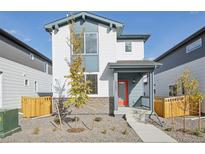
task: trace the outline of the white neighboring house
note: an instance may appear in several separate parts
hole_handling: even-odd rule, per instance
[[[7,32],[0,28],[0,108],[21,108],[21,96],[32,96],[51,95],[52,79],[52,61],[34,49],[30,47]]]
[[[163,63],[163,65],[157,69],[155,71],[155,84],[156,94],[154,95],[161,96],[175,96],[176,94],[176,87],[175,83],[177,78],[182,74],[185,69],[189,69],[194,77],[199,81],[200,85],[200,89],[204,94],[205,92],[205,27],[204,27],[199,30],[166,52],[154,60],[157,62]],[[205,100],[202,105],[202,113],[205,114]]]
[[[144,60],[144,43],[149,37],[149,35],[143,34],[142,35],[136,34],[126,35],[122,34],[124,25],[119,22],[87,12],[80,12],[73,15],[55,21],[45,25],[46,31],[50,33],[52,37],[52,50],[53,72],[53,86],[55,87],[56,81],[62,85],[66,82],[64,76],[68,75],[69,69],[65,59],[71,64],[73,54],[69,46],[70,33],[69,26],[71,19],[75,19],[75,29],[78,34],[84,29],[84,48],[82,52],[83,53],[85,68],[85,79],[92,81],[92,91],[91,98],[97,98],[96,101],[108,102],[117,110],[119,106],[134,106],[139,102],[144,92],[142,78],[145,74],[149,74],[151,76],[150,80],[152,80],[153,73],[151,72],[160,64],[152,61]],[[150,103],[152,103],[153,98],[152,83],[150,83],[151,85]],[[56,92],[54,87],[53,94],[54,97],[58,97],[58,92]],[[66,90],[70,90],[67,85],[63,95],[67,97]]]

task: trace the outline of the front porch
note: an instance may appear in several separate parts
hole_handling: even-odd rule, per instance
[[[109,63],[109,68],[113,70],[113,85],[114,107],[114,114],[124,114],[127,112],[133,112],[134,108],[141,109],[146,110],[153,111],[154,91],[154,71],[157,66],[161,65],[162,64],[153,61],[141,60],[137,60],[135,61],[118,61],[115,63]],[[147,76],[148,80],[149,97],[144,97],[144,88],[143,77]]]

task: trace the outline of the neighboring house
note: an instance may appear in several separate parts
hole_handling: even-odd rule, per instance
[[[205,93],[205,27],[202,28],[178,44],[154,60],[157,62],[163,63],[163,65],[157,69],[156,68],[155,75],[155,83],[156,95],[159,96],[175,96],[176,94],[176,87],[175,83],[177,78],[183,73],[184,69],[188,68],[196,79],[199,81],[200,85],[200,90]],[[202,113],[205,113],[205,101],[202,106]]]
[[[70,36],[69,25],[71,20],[75,20],[75,28],[77,33],[80,33],[84,28],[84,47],[83,54],[85,69],[85,79],[92,81],[92,90],[91,99],[97,98],[95,102],[107,102],[117,110],[119,106],[129,106],[131,107],[137,104],[140,100],[144,92],[142,78],[144,75],[149,74],[151,82],[153,79],[153,70],[160,64],[152,61],[144,60],[144,43],[149,37],[149,35],[126,35],[122,34],[124,25],[122,23],[86,12],[81,12],[55,21],[45,25],[45,30],[52,35],[52,50],[53,72],[53,85],[54,87],[53,96],[58,98],[57,84],[61,83],[61,87],[65,82],[64,76],[68,75],[69,68],[66,62],[71,63],[71,59],[73,55],[69,45]],[[150,105],[153,101],[152,81],[150,84]],[[64,97],[67,97],[66,92],[69,88],[67,85],[64,92]]]
[[[0,108],[5,107],[16,107],[21,108],[21,96],[36,96],[51,93],[52,81],[52,61],[34,49],[30,47],[7,32],[1,29],[0,30]]]

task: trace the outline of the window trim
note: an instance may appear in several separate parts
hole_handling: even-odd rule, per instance
[[[87,75],[96,75],[97,77],[97,86],[96,90],[97,88],[97,93],[95,94],[89,94],[89,96],[97,96],[99,92],[98,87],[99,87],[98,83],[99,85],[98,78],[98,73],[97,72],[87,73],[89,72],[84,72],[84,78],[86,82],[87,80]]]
[[[48,62],[44,62],[44,72],[48,74],[49,70],[48,69]]]
[[[35,59],[35,57],[33,53],[30,53],[29,56],[30,60],[34,61]]]
[[[187,54],[192,52],[202,47],[203,45],[203,43],[202,38],[200,38],[190,43],[186,46],[186,52]],[[190,46],[193,46],[195,47],[192,47],[190,50]]]
[[[98,55],[99,53],[99,39],[98,32],[85,32],[83,36],[83,44],[84,42],[83,49],[83,53],[80,54],[82,55]],[[97,53],[86,53],[86,34],[96,34],[97,42]],[[74,54],[72,50],[72,55],[80,55],[78,54]]]
[[[30,84],[29,80],[28,79],[29,78],[25,78],[24,80],[24,87],[28,87]],[[25,83],[26,83],[26,79],[27,81],[27,86]]]
[[[38,82],[36,81],[34,81],[34,92],[37,93],[38,91]]]
[[[127,53],[131,53],[132,51],[132,41],[125,41],[125,52]],[[129,51],[126,50],[126,43],[130,43],[131,46],[131,50]]]

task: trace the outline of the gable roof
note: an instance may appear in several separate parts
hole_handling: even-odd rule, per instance
[[[51,32],[54,29],[58,27],[60,27],[68,24],[72,19],[77,19],[75,20],[81,19],[85,20],[86,19],[92,20],[106,25],[112,27],[117,28],[118,32],[121,33],[123,29],[124,25],[120,22],[110,19],[97,15],[94,14],[89,12],[79,12],[77,13],[76,13],[72,15],[56,20],[45,25],[44,27],[47,32]]]
[[[144,40],[145,43],[150,36],[149,34],[128,34],[130,35],[126,34],[121,35],[117,36],[117,40]]]
[[[203,27],[188,37],[179,43],[175,46],[170,49],[155,59],[154,61],[158,61],[162,59],[172,53],[176,51],[175,50],[182,46],[194,38],[200,35],[205,32],[205,26]]]
[[[32,53],[40,57],[49,63],[52,64],[52,61],[50,59],[39,52],[26,44],[15,37],[4,30],[0,28],[0,35],[4,36],[6,38],[11,41],[27,50]]]

